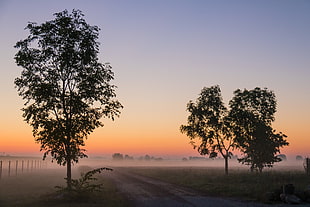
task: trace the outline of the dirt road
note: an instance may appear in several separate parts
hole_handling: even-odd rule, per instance
[[[190,189],[178,186],[155,179],[132,173],[123,169],[115,169],[113,173],[109,173],[108,177],[114,182],[119,190],[126,196],[133,206],[138,207],[210,207],[232,207],[237,206],[235,207],[255,206],[253,207],[270,206],[264,204],[240,201],[236,200],[219,198],[213,197],[205,196],[200,193]],[[272,205],[273,207],[276,206],[286,206],[284,205]]]

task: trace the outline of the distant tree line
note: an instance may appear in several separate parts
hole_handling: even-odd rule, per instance
[[[211,157],[199,156],[190,156],[187,158],[185,157],[181,159],[184,161],[188,160],[192,161],[207,160],[219,160],[223,159],[223,158],[219,156],[210,158]],[[230,159],[238,159],[238,156],[236,155],[232,155]]]
[[[120,153],[116,153],[112,154],[112,159],[117,161],[120,160],[135,160],[133,156],[130,156],[126,154],[127,155],[124,155]],[[140,160],[151,161],[151,160],[160,161],[164,159],[160,157],[149,156],[151,155],[144,155],[146,156],[141,156],[136,159],[142,161]]]

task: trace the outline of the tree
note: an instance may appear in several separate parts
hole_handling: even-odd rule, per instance
[[[124,157],[125,160],[134,160],[134,157],[132,156],[130,156],[126,154]]]
[[[296,161],[299,161],[304,159],[301,155],[297,155],[296,157]]]
[[[113,160],[123,160],[124,158],[123,154],[119,153],[114,153],[112,156]]]
[[[285,139],[287,136],[281,132],[277,133],[271,126],[273,121],[275,120],[274,115],[276,111],[276,103],[275,94],[267,89],[262,89],[258,87],[252,90],[248,90],[244,89],[243,91],[239,89],[234,92],[234,98],[229,102],[231,108],[229,116],[234,130],[238,147],[245,156],[238,160],[244,164],[251,165],[251,170],[258,169],[261,173],[264,167],[272,167],[274,162],[278,162],[282,160],[275,155],[280,152],[280,148],[289,144]]]
[[[145,155],[144,158],[144,160],[149,161],[151,160],[151,157],[149,155]]]
[[[202,90],[199,96],[195,102],[191,101],[187,104],[187,109],[190,114],[187,120],[187,125],[181,125],[180,130],[181,132],[186,134],[190,139],[194,149],[198,148],[198,152],[202,155],[208,155],[212,158],[217,156],[218,152],[222,155],[225,161],[225,173],[228,174],[228,160],[232,155],[231,151],[234,149],[235,145],[234,137],[231,131],[230,123],[228,115],[228,111],[223,102],[220,89],[218,85],[209,88],[205,87]],[[197,142],[199,143],[197,146]]]
[[[115,86],[110,83],[114,75],[109,64],[100,63],[98,59],[99,45],[97,41],[99,34],[99,27],[88,25],[84,19],[82,12],[78,10],[73,10],[71,14],[67,10],[54,14],[55,19],[51,20],[39,25],[35,23],[29,23],[26,28],[31,33],[27,38],[16,43],[15,48],[19,49],[15,56],[16,63],[23,68],[21,76],[15,79],[15,84],[18,89],[19,94],[25,101],[25,106],[22,110],[25,121],[33,127],[33,134],[36,142],[41,144],[41,151],[44,151],[43,160],[49,153],[58,164],[67,166],[67,187],[71,190],[71,168],[72,164],[77,163],[79,159],[87,156],[83,147],[88,136],[94,129],[104,125],[100,120],[103,117],[111,118],[113,121],[115,116],[119,116],[122,105],[115,98]]]

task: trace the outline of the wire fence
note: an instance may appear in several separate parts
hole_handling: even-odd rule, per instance
[[[32,172],[37,171],[37,170],[47,168],[47,162],[42,160],[36,159],[29,159],[25,160],[11,159],[13,160],[7,159],[3,159],[5,160],[0,160],[0,179],[2,179],[5,177],[16,176],[20,174]]]

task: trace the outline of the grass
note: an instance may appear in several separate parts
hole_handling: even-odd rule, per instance
[[[26,173],[21,175],[8,177],[2,177],[0,181],[0,207],[37,207],[41,206],[66,207],[85,207],[83,206],[92,207],[102,206],[121,207],[127,207],[127,202],[110,181],[104,178],[104,174],[98,176],[98,182],[103,183],[103,191],[92,194],[88,200],[78,201],[63,201],[56,192],[55,185],[65,185],[65,180],[62,178],[66,175],[64,169],[46,169],[44,170],[40,170],[36,172]],[[76,176],[79,174],[75,172]]]
[[[229,175],[224,175],[223,168],[211,167],[206,168],[198,167],[159,167],[145,168],[139,167],[141,168],[130,168],[131,171],[136,173],[155,178],[182,186],[188,187],[199,191],[207,195],[214,196],[239,198],[247,200],[265,201],[265,196],[267,192],[280,191],[283,185],[291,183],[295,186],[296,191],[303,191],[310,183],[310,177],[306,175],[303,171],[291,170],[293,171],[286,171],[274,170],[261,173],[251,173],[246,170],[230,170]]]
[[[271,192],[286,184],[290,183],[294,184],[296,191],[303,191],[310,183],[310,176],[307,176],[304,171],[300,170],[275,169],[266,171],[261,174],[257,173],[250,173],[246,168],[231,168],[227,177],[222,167],[164,167],[124,167],[124,170],[128,170],[132,172],[155,178],[182,186],[189,187],[197,190],[206,195],[213,196],[239,198],[249,200],[255,200],[264,201],[264,196],[267,192]],[[0,207],[24,207],[28,206],[35,207],[44,206],[67,207],[81,207],[85,206],[94,207],[100,206],[119,207],[125,207],[129,205],[125,197],[119,192],[111,181],[105,178],[105,171],[98,176],[98,182],[103,184],[103,191],[99,193],[94,193],[89,200],[81,201],[63,201],[57,197],[55,186],[61,186],[65,185],[65,169],[60,168],[54,169],[41,169],[37,171],[17,175],[7,176],[3,176],[0,180]],[[89,171],[89,166],[84,168],[79,171]],[[79,176],[79,172],[75,171],[73,177]]]

